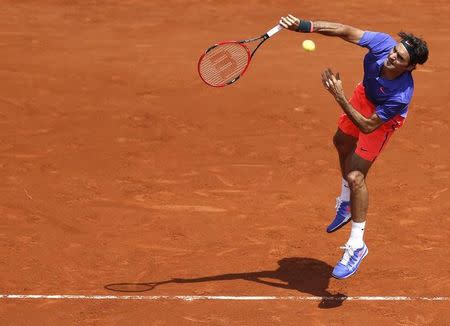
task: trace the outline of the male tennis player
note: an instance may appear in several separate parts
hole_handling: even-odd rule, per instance
[[[341,195],[337,199],[335,218],[327,228],[328,233],[334,232],[352,220],[352,225],[349,239],[343,248],[345,254],[334,268],[332,274],[335,278],[341,279],[349,277],[356,272],[362,260],[368,254],[368,249],[363,240],[368,204],[368,193],[365,178],[371,166],[394,132],[401,127],[406,117],[414,88],[412,73],[417,64],[424,64],[429,56],[426,42],[412,34],[401,32],[397,35],[402,39],[398,43],[390,36],[383,33],[364,31],[350,26],[332,22],[301,20],[291,15],[280,19],[280,25],[289,30],[308,33],[314,32],[329,36],[337,36],[348,42],[367,48],[368,52],[364,58],[364,75],[362,83],[358,84],[350,100],[346,98],[340,76],[327,69],[322,74],[323,85],[333,96],[343,111],[338,123],[338,129],[334,136],[333,141],[338,153],[342,177]]]

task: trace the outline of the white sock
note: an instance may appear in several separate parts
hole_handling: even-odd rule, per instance
[[[358,223],[352,221],[351,224],[352,222],[351,232],[349,240],[346,242],[350,245],[355,249],[358,249],[364,246],[362,245],[364,244],[363,239],[366,221]]]
[[[347,181],[343,178],[342,181],[341,193],[340,197],[342,201],[350,201],[350,189]]]

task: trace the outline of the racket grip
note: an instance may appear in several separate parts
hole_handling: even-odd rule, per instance
[[[278,24],[279,25],[277,25],[271,29],[265,34],[269,35],[267,36],[270,37],[282,30],[283,28],[282,26]]]

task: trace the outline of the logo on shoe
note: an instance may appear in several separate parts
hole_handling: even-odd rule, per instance
[[[359,259],[361,257],[363,256],[365,252],[364,247],[360,249],[357,254]]]

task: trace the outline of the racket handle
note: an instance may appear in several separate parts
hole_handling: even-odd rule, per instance
[[[277,25],[271,29],[266,33],[269,38],[283,29],[283,27],[282,26],[278,24],[279,25]]]

